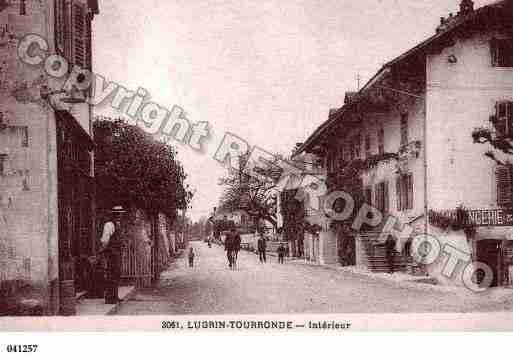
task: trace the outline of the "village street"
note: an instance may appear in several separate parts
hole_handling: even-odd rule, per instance
[[[444,292],[430,286],[413,284],[407,286],[378,278],[290,261],[283,265],[277,264],[277,257],[270,257],[267,264],[261,264],[255,254],[243,251],[239,255],[239,269],[233,272],[227,268],[225,253],[221,247],[214,244],[211,249],[204,242],[190,242],[197,254],[195,267],[189,269],[185,255],[175,261],[168,270],[162,273],[160,283],[154,287],[141,290],[129,301],[122,304],[116,314],[121,315],[134,315],[169,314],[180,315],[219,314],[333,313],[436,312],[465,312],[502,311],[513,310],[513,295],[503,295],[501,299],[491,300],[488,295],[476,295],[465,290],[458,292]]]

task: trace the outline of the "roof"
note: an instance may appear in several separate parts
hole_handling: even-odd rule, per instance
[[[475,10],[468,14],[456,16],[447,23],[442,30],[382,66],[380,70],[356,93],[352,93],[347,97],[349,100],[343,107],[329,116],[327,121],[321,124],[295,152],[293,157],[310,148],[314,145],[316,140],[339,119],[347,110],[348,106],[359,100],[365,92],[390,71],[392,67],[403,63],[416,56],[425,56],[425,51],[446,38],[448,34],[452,33],[463,25],[487,15],[492,11],[513,9],[513,0],[500,0]]]

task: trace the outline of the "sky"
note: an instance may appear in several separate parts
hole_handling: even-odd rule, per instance
[[[151,94],[151,100],[170,109],[176,104],[186,111],[191,122],[209,121],[211,136],[204,142],[205,150],[200,153],[179,142],[173,143],[188,175],[187,182],[196,191],[190,211],[194,220],[210,215],[223,190],[217,182],[227,171],[213,157],[226,132],[237,134],[253,146],[258,146],[269,152],[289,155],[297,142],[303,142],[327,118],[329,109],[342,106],[345,92],[358,89],[358,76],[362,85],[384,64],[433,34],[441,16],[458,12],[459,0],[297,0],[144,0],[100,1],[100,14],[95,19],[93,29],[93,60],[95,72],[132,90],[143,87]],[[115,115],[109,108],[99,107],[96,114]],[[475,0],[475,7],[490,4],[491,0]]]

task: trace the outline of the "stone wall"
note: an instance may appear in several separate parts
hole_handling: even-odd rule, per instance
[[[20,16],[17,1],[10,1],[8,6],[0,11],[0,76],[0,255],[0,315],[28,314],[20,308],[20,304],[29,302],[34,303],[47,314],[56,314],[58,310],[58,265],[57,232],[56,171],[52,171],[56,165],[55,140],[55,119],[52,112],[39,98],[39,88],[43,81],[42,70],[24,65],[17,58],[17,48],[19,40],[27,33],[47,34],[47,22],[46,1],[27,1],[27,15]]]

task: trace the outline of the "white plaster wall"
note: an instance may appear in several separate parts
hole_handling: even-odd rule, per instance
[[[489,33],[473,37],[467,40],[457,40],[455,45],[427,58],[427,87],[428,181],[429,207],[436,209],[451,209],[461,204],[474,208],[496,208],[496,193],[494,175],[494,163],[483,155],[490,148],[486,145],[474,144],[471,137],[472,130],[476,127],[489,126],[489,116],[495,113],[495,102],[501,100],[513,100],[513,68],[495,68],[491,66],[489,41],[492,36],[500,37],[502,35]],[[459,62],[450,65],[447,60],[449,55],[455,55]]]
[[[424,167],[423,163],[424,149],[424,137],[423,133],[424,119],[424,101],[420,99],[410,101],[407,107],[408,117],[408,142],[421,141],[421,147],[418,158],[411,158],[408,162],[408,171],[413,174],[413,209],[398,212],[397,205],[396,180],[398,176],[396,164],[395,160],[384,161],[379,163],[376,167],[365,172],[362,176],[364,187],[372,186],[373,194],[373,202],[375,197],[374,186],[382,181],[388,181],[389,191],[389,214],[395,216],[403,223],[407,223],[416,218],[424,214]],[[364,133],[370,133],[371,137],[371,155],[376,155],[378,152],[378,130],[382,123],[384,131],[384,151],[387,153],[397,153],[400,147],[400,121],[401,115],[398,109],[393,106],[389,113],[370,113],[365,116]],[[362,143],[362,149],[364,149],[364,143]],[[364,134],[361,138],[365,138]]]

